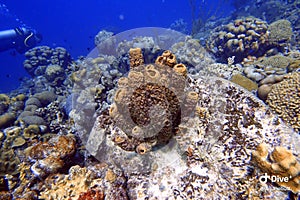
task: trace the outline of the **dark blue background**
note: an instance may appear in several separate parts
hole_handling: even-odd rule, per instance
[[[189,25],[190,30],[192,22],[190,0],[147,0],[85,0],[87,1],[77,0],[68,1],[62,0],[54,0],[50,1],[42,0],[0,0],[0,3],[5,4],[9,10],[9,13],[0,13],[0,16],[7,15],[2,17],[0,29],[13,28],[21,23],[15,21],[18,18],[27,25],[35,29],[43,35],[43,41],[40,45],[46,45],[52,47],[62,46],[68,50],[75,59],[81,55],[85,56],[94,46],[94,37],[100,30],[105,29],[117,33],[133,28],[153,26],[168,28],[174,21],[180,18],[184,19]],[[19,85],[19,78],[27,75],[22,65],[25,58],[19,54],[12,56],[12,51],[0,52],[0,65],[1,69],[0,80],[0,92],[11,90]],[[198,5],[206,6],[205,10],[213,9],[220,0],[212,1],[205,1],[199,0]],[[223,9],[229,10],[228,4],[224,4]]]

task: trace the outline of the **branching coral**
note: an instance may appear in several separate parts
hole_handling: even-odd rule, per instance
[[[226,25],[215,30],[207,42],[207,48],[217,56],[223,60],[221,61],[227,61],[227,57],[235,56],[235,61],[239,62],[249,55],[253,55],[258,56],[263,54],[268,47],[267,40],[269,33],[267,30],[268,28],[268,24],[260,19],[248,17],[244,19],[238,19],[233,22]]]
[[[60,47],[53,49],[47,46],[41,46],[31,49],[25,53],[26,58],[27,58],[24,62],[24,67],[27,72],[32,76],[36,76],[44,74],[46,69],[48,65],[58,65],[62,67],[62,68],[66,68],[68,65],[72,60],[70,54],[64,48]]]

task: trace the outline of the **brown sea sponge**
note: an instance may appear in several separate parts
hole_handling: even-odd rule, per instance
[[[144,58],[143,60],[142,50],[139,48],[131,48],[129,52],[130,60],[130,67],[133,68],[144,64]]]
[[[187,69],[185,65],[181,63],[180,64],[176,64],[174,67],[174,71],[179,74],[185,76],[187,75]]]
[[[163,52],[163,54],[156,59],[155,64],[160,65],[172,67],[176,64],[177,64],[176,56],[168,50],[167,50]]]
[[[274,85],[273,86],[271,92],[269,93],[266,101],[272,110],[276,112],[283,120],[293,127],[296,131],[300,132],[300,72],[295,72],[293,73],[287,74],[282,81]]]
[[[114,103],[111,107],[109,112],[116,124],[126,135],[115,135],[113,141],[119,146],[125,150],[130,151],[135,151],[140,154],[144,154],[152,149],[153,146],[165,144],[169,141],[176,132],[181,119],[181,105],[184,101],[184,92],[187,70],[184,64],[177,64],[175,55],[169,51],[165,51],[162,55],[157,58],[155,65],[151,64],[143,66],[137,66],[135,62],[131,62],[131,68],[127,78],[120,79],[118,84],[119,88],[114,97]],[[130,49],[131,54],[142,51],[136,49]],[[193,106],[196,104],[193,101]]]

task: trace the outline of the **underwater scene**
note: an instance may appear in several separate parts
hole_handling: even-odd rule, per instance
[[[221,200],[242,199],[300,200],[300,0],[295,0],[192,0],[182,1],[159,0],[147,1],[143,0],[35,1],[0,0],[0,196],[0,200]]]

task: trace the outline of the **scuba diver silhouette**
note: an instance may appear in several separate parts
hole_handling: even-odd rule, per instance
[[[25,53],[26,51],[40,43],[42,39],[42,35],[37,33],[35,32],[37,31],[24,27],[17,27],[17,28],[6,30],[0,31],[0,52],[4,51],[15,48],[14,49],[21,54]]]

